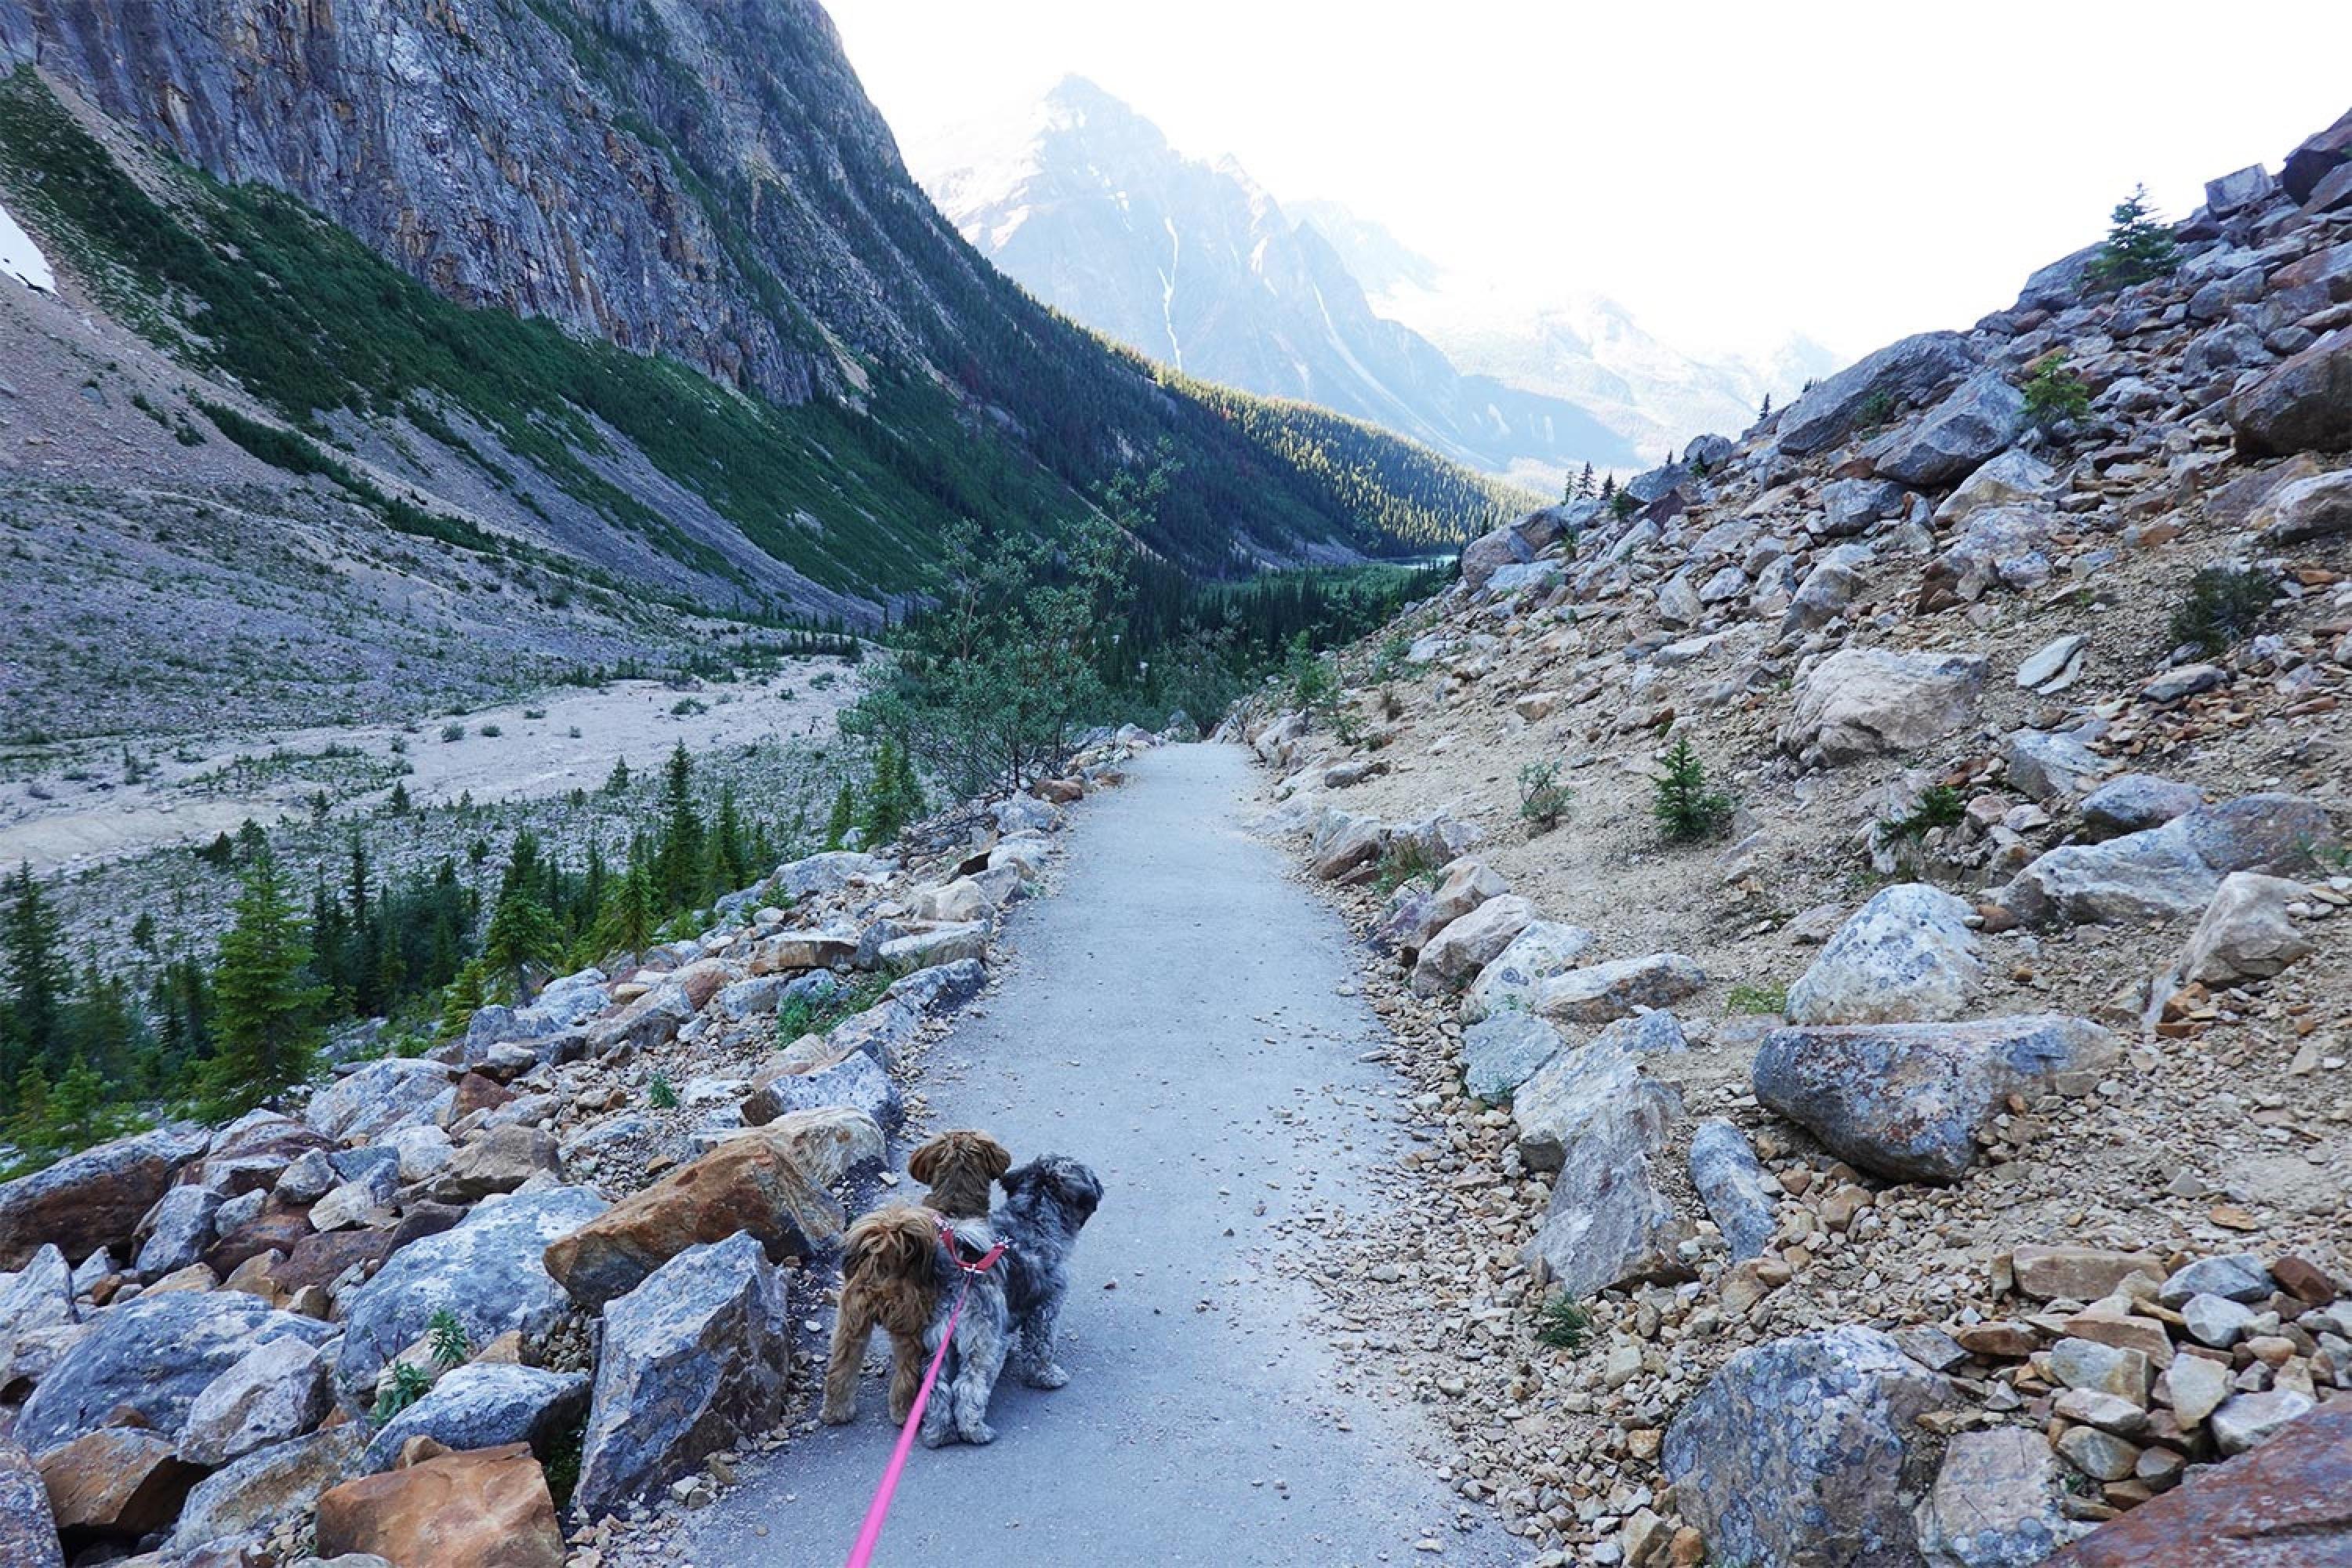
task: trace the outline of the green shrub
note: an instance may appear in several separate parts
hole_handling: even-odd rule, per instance
[[[462,740],[467,732],[464,723],[452,722],[444,725],[441,731],[441,739],[444,743],[453,743]]]
[[[1520,816],[1544,832],[1554,828],[1566,815],[1572,801],[1572,790],[1559,782],[1559,765],[1557,762],[1528,763],[1519,771]]]
[[[2110,229],[2099,255],[2090,265],[2089,277],[2099,285],[2118,289],[2175,272],[2179,265],[2179,250],[2169,226],[2155,216],[2143,184],[2112,210]]]
[[[372,1425],[381,1427],[422,1398],[432,1388],[432,1378],[425,1369],[411,1363],[395,1363],[391,1380],[382,1390],[371,1412]]]
[[[665,1073],[657,1070],[650,1078],[647,1092],[648,1102],[655,1110],[675,1110],[679,1104],[678,1096]]]
[[[1392,842],[1379,859],[1375,887],[1383,896],[1408,881],[1429,879],[1438,868],[1417,840],[1407,838]]]
[[[1785,1013],[1787,1005],[1787,987],[1783,984],[1764,986],[1744,984],[1731,988],[1727,997],[1727,1010],[1738,1014],[1778,1016]]]
[[[2254,630],[2267,616],[2277,593],[2277,580],[2261,567],[2210,567],[2198,571],[2190,580],[2187,599],[2173,611],[2167,631],[2172,647],[2189,645],[2209,654],[2220,654]]]
[[[433,1312],[427,1321],[425,1337],[430,1355],[436,1365],[446,1370],[463,1364],[472,1356],[472,1345],[462,1323],[449,1309],[442,1308]]]
[[[2068,366],[2064,351],[2055,351],[2037,362],[2022,388],[2028,421],[2046,433],[2087,416],[2090,407],[2090,393],[2085,384]]]
[[[1540,1342],[1549,1347],[1570,1352],[1579,1351],[1588,1342],[1593,1325],[1590,1310],[1564,1293],[1549,1300],[1538,1311],[1537,1336]]]
[[[1917,840],[1931,829],[1957,826],[1965,817],[1965,798],[1955,786],[1938,784],[1923,792],[1916,807],[1904,818],[1888,820],[1883,825],[1887,837]]]
[[[1708,789],[1705,769],[1685,736],[1678,739],[1664,759],[1665,773],[1654,784],[1654,815],[1664,839],[1670,844],[1701,843],[1717,837],[1728,829],[1734,805],[1727,795]]]
[[[1895,412],[1895,401],[1892,394],[1883,389],[1872,393],[1858,405],[1853,416],[1856,428],[1863,432],[1871,431],[1885,424]]]

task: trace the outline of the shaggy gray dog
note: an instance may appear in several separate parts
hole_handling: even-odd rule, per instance
[[[1006,1196],[984,1223],[961,1220],[954,1225],[960,1248],[974,1258],[999,1240],[1007,1249],[996,1265],[973,1279],[931,1404],[925,1412],[920,1435],[927,1447],[938,1447],[953,1434],[972,1444],[988,1444],[994,1436],[985,1420],[987,1406],[1008,1358],[1025,1384],[1045,1390],[1066,1384],[1068,1375],[1054,1360],[1054,1329],[1068,1287],[1067,1263],[1078,1233],[1097,1208],[1104,1190],[1092,1170],[1074,1159],[1047,1154],[999,1178]],[[953,1299],[952,1284],[945,1291],[926,1343],[936,1352]]]

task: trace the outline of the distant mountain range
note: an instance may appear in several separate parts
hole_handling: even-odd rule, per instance
[[[1584,461],[1607,469],[1648,465],[1696,433],[1744,429],[1768,389],[1782,399],[1838,363],[1821,346],[1799,342],[1772,360],[1699,359],[1661,343],[1608,300],[1513,300],[1477,291],[1374,222],[1331,202],[1278,203],[1229,157],[1208,163],[1179,154],[1153,123],[1090,81],[1073,76],[1014,114],[909,149],[910,168],[967,240],[1052,307],[1182,372],[1269,395],[1304,400],[1381,425],[1466,464],[1547,488]]]

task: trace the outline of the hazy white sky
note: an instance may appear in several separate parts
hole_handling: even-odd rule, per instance
[[[1501,289],[1613,294],[1659,333],[1694,346],[1757,346],[1802,330],[1848,355],[1929,326],[1961,326],[2010,301],[2032,268],[2099,237],[2113,204],[2141,180],[2174,216],[2200,202],[2202,180],[2258,161],[2269,163],[2352,106],[2352,0],[2196,1],[1975,0],[1969,4],[1546,4],[1534,0],[827,0],[858,73],[906,145],[1037,93],[1066,72],[1088,76],[1153,120],[1190,154],[1234,153],[1276,198],[1337,198],[1458,272]]]

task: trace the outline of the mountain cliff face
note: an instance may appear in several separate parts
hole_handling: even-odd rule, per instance
[[[1297,221],[1230,159],[1211,165],[1181,157],[1150,122],[1089,81],[1070,78],[1019,121],[960,137],[919,162],[940,206],[982,252],[1055,307],[1171,366],[1271,395],[1300,399],[1377,423],[1491,472],[1555,475],[1583,461],[1622,467],[1633,450],[1576,405],[1461,372],[1423,336],[1375,312],[1360,281],[1318,225]]]

